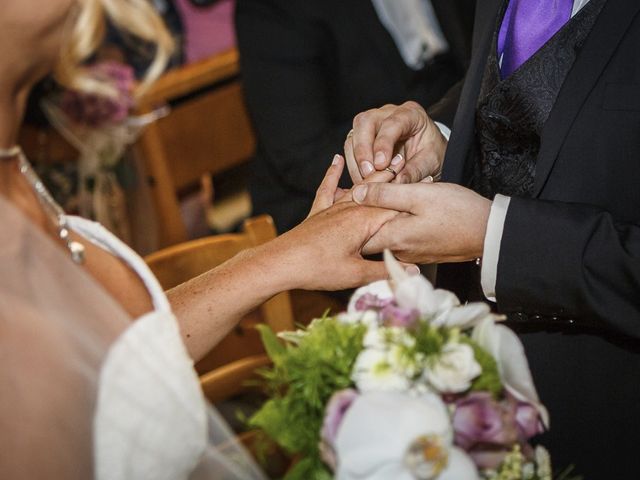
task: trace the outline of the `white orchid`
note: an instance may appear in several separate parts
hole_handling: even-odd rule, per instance
[[[340,322],[348,324],[362,324],[370,328],[375,328],[379,326],[380,322],[380,317],[377,312],[370,310],[362,311],[346,312],[338,314],[337,318]]]
[[[514,332],[502,325],[497,324],[488,317],[476,325],[472,333],[472,338],[478,345],[491,354],[496,361],[501,380],[506,390],[518,400],[532,405],[536,408],[545,427],[549,429],[549,416],[548,412],[541,402],[534,384],[522,343]]]
[[[447,290],[435,289],[427,279],[420,275],[410,276],[393,256],[389,250],[385,250],[384,255],[385,264],[390,275],[397,304],[401,307],[408,309],[417,309],[422,318],[429,318],[431,323],[437,327],[443,327],[466,329],[472,327],[487,317],[493,317],[487,304],[481,302],[462,305],[456,295]]]
[[[394,294],[388,281],[386,280],[380,280],[359,288],[355,291],[350,300],[348,305],[347,312],[351,314],[367,310],[361,305],[364,299],[368,297],[377,299],[382,302],[391,302],[394,298]]]
[[[351,405],[344,417],[336,437],[335,446],[337,461],[336,479],[351,480],[366,478],[370,480],[412,480],[419,478],[438,480],[477,480],[479,475],[469,457],[461,450],[452,446],[453,434],[447,408],[439,396],[429,393],[416,397],[407,393],[391,392],[373,392],[360,395]]]

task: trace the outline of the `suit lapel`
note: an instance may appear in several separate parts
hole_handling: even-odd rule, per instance
[[[584,102],[590,93],[633,19],[640,9],[640,3],[635,0],[609,0],[604,6],[594,26],[563,85],[543,129],[540,150],[537,162],[533,196],[539,195],[549,175],[568,132]]]
[[[476,10],[477,20],[475,25],[473,54],[469,68],[466,75],[452,129],[452,134],[449,142],[443,167],[442,179],[446,182],[463,183],[466,160],[473,142],[476,106],[486,65],[488,59],[498,15],[503,0],[487,0],[478,2]]]

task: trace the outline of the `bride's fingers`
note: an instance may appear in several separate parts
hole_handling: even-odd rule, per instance
[[[361,285],[378,280],[390,278],[385,263],[382,261],[377,261],[361,259],[353,259],[352,263],[355,274],[352,276],[355,278],[359,278],[357,282]],[[418,275],[420,271],[416,265],[404,263],[400,262],[410,276]]]
[[[357,184],[362,182],[363,178],[361,174],[357,163],[355,157],[353,147],[353,130],[348,134],[344,144],[344,150],[347,167],[353,184]]]
[[[402,154],[398,153],[392,160],[391,164],[383,170],[377,171],[369,175],[362,183],[391,183],[405,167],[406,162]]]
[[[354,182],[354,186],[360,183],[391,183],[406,166],[406,161],[404,157],[400,152],[392,160],[391,165],[385,169],[380,171],[376,171],[368,176],[367,178],[358,182]],[[343,190],[343,192],[349,193],[348,198],[340,195],[340,202],[349,201],[352,199],[351,194],[352,189],[348,190]],[[349,157],[345,148],[345,153],[348,160]],[[340,203],[336,195],[336,203]],[[349,167],[349,162],[347,159],[347,164]],[[353,165],[355,165],[355,160],[353,160]],[[356,171],[359,171],[356,166]]]
[[[321,211],[325,210],[333,205],[336,192],[338,188],[338,184],[344,168],[344,158],[340,155],[335,155],[331,165],[327,171],[324,178],[316,192],[315,200],[309,213],[308,217],[310,217]]]

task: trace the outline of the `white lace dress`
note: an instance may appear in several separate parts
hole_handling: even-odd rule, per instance
[[[207,445],[207,417],[205,403],[192,362],[181,339],[177,323],[163,290],[143,260],[132,250],[99,224],[77,217],[68,217],[70,227],[88,240],[118,257],[133,269],[144,283],[152,299],[154,310],[135,320],[111,347],[102,368],[99,381],[97,407],[94,423],[95,471],[97,480],[185,480],[198,463]]]

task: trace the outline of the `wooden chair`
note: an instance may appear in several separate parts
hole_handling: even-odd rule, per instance
[[[264,303],[259,309],[246,317],[203,359],[195,367],[201,375],[202,386],[207,397],[213,403],[243,391],[247,380],[253,376],[255,369],[269,364],[255,326],[261,322],[266,323],[275,331],[292,330],[294,326],[290,297],[288,292],[283,292]],[[161,250],[146,257],[146,261],[165,289],[169,289],[186,281],[222,263],[244,249],[261,244],[276,237],[276,231],[271,217],[264,215],[245,221],[243,233],[218,235],[190,241]]]
[[[188,240],[187,233],[180,215],[178,193],[194,185],[206,173],[216,174],[247,161],[253,155],[255,148],[255,138],[244,103],[239,77],[238,51],[233,49],[222,54],[169,71],[164,75],[138,100],[138,113],[142,114],[164,105],[169,105],[171,109],[168,115],[146,128],[136,145],[136,151],[144,160],[149,177],[158,218],[158,241],[160,248]]]

